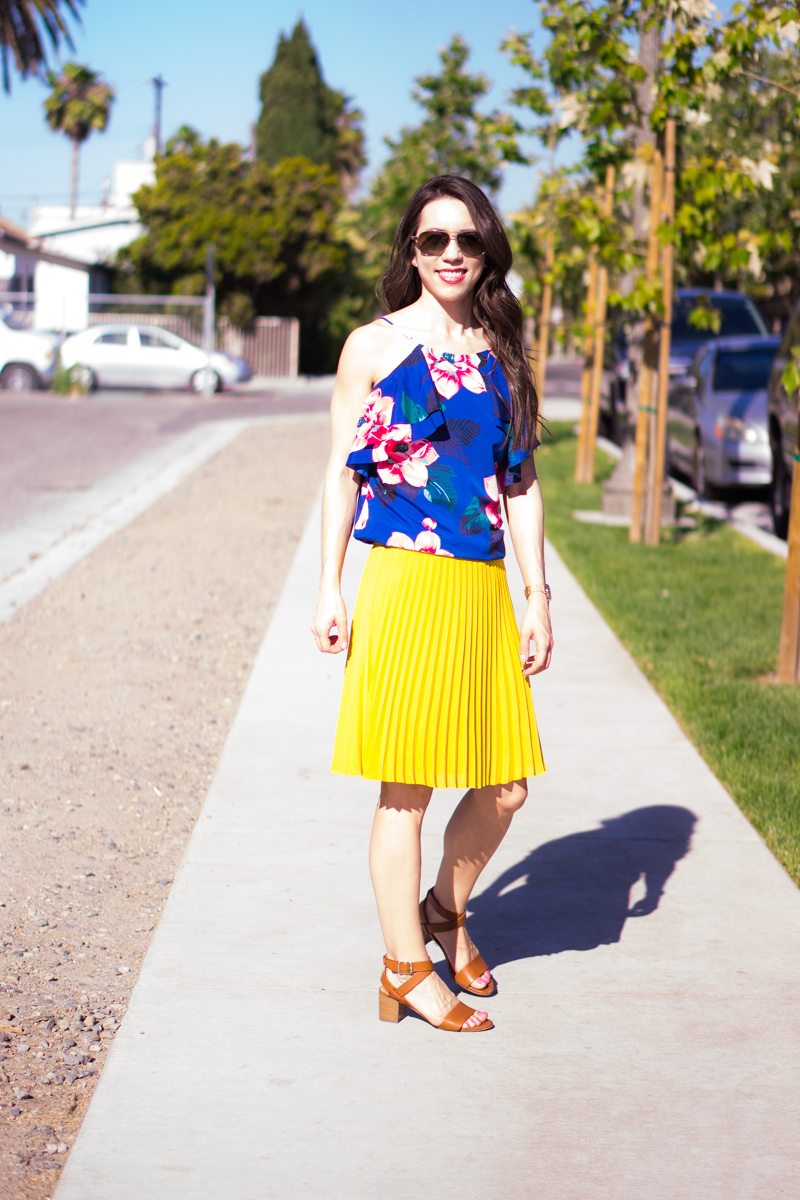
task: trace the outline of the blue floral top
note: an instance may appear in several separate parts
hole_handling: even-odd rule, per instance
[[[504,558],[505,550],[500,494],[508,484],[518,481],[529,450],[512,450],[508,384],[499,362],[490,351],[467,355],[439,354],[420,344],[367,396],[347,463],[363,477],[353,535],[361,541],[458,558],[484,561]]]

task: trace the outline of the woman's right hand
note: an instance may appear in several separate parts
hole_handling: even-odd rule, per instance
[[[346,607],[340,592],[321,591],[311,628],[318,647],[322,653],[338,654],[348,649],[348,623]]]

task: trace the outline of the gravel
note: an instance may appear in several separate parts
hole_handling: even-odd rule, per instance
[[[62,1166],[68,1153],[44,1154],[49,1143],[71,1147],[115,1032],[123,1024],[130,994],[204,798],[323,473],[328,433],[322,424],[253,427],[130,526],[116,534],[0,628],[0,841],[0,1036],[6,1061],[0,1062],[0,1200],[44,1200],[53,1193],[52,1168]]]

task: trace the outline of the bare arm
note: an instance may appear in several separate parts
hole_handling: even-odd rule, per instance
[[[507,486],[505,493],[506,515],[516,557],[526,586],[545,583],[544,542],[544,506],[532,454],[521,466],[521,482]],[[520,659],[523,664],[523,675],[532,676],[546,669],[550,664],[554,642],[551,629],[548,600],[542,591],[534,591],[530,596],[520,631]],[[530,642],[535,642],[535,654],[530,654]]]
[[[360,476],[346,465],[362,406],[372,387],[375,335],[366,327],[351,334],[342,352],[331,402],[331,452],[324,483],[322,523],[322,569],[318,602],[311,629],[322,653],[340,653],[348,647],[348,618],[341,592],[341,575],[356,509],[360,480]]]

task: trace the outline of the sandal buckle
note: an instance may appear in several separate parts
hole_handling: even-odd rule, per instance
[[[409,961],[398,961],[397,966],[397,974],[401,976],[412,976],[414,973],[413,964]]]

